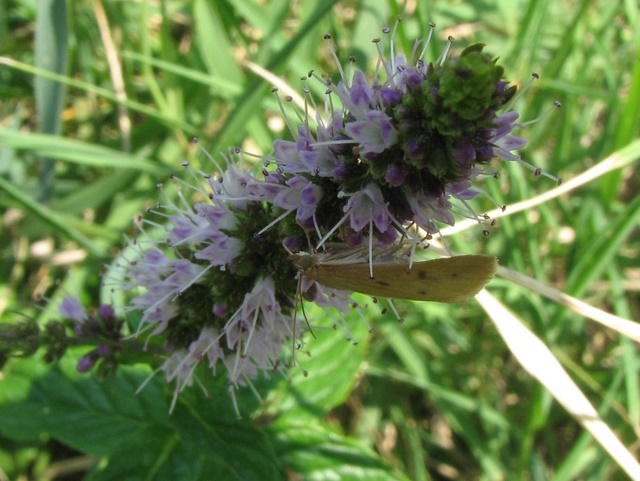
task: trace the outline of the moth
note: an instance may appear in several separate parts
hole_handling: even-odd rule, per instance
[[[463,255],[416,262],[409,266],[408,258],[396,255],[397,248],[387,252],[378,252],[373,258],[372,267],[373,277],[371,277],[370,262],[367,250],[362,248],[345,248],[332,252],[313,254],[292,254],[287,258],[302,274],[324,286],[335,289],[356,292],[371,296],[394,299],[456,303],[468,301],[480,291],[493,277],[497,268],[497,260],[495,256],[479,255]]]

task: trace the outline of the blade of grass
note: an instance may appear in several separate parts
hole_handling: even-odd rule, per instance
[[[620,441],[600,417],[598,413],[563,368],[544,343],[521,323],[519,319],[512,314],[484,289],[475,297],[493,322],[515,357],[526,370],[550,391],[553,396],[597,441],[632,479],[640,479],[640,464]]]
[[[141,113],[157,120],[167,126],[180,129],[191,135],[198,136],[204,136],[203,132],[188,123],[157,111],[138,102],[128,100],[120,102],[116,94],[106,89],[84,82],[61,75],[55,74],[28,64],[5,57],[0,57],[0,63],[24,72],[50,79],[55,81],[84,91],[93,93],[116,103],[120,103],[133,111]]]
[[[146,172],[158,176],[166,177],[171,173],[170,169],[139,157],[101,146],[66,138],[43,134],[21,133],[6,129],[0,129],[0,143],[10,148],[29,151],[39,155],[47,156],[52,158],[82,165],[109,168],[128,169]]]
[[[34,48],[35,52],[34,62],[36,67],[62,75],[66,73],[67,67],[67,12],[65,0],[42,0],[37,3],[37,10]],[[38,76],[34,80],[34,86],[36,106],[41,131],[53,135],[58,134],[61,126],[61,113],[63,108],[65,91],[64,84],[56,82],[49,78]],[[53,159],[44,156],[41,160],[40,179],[40,191],[38,195],[40,200],[48,200],[53,192],[55,179],[54,173],[55,163]]]
[[[217,136],[216,140],[209,149],[210,152],[217,152],[221,150],[221,146],[229,143],[233,144],[238,137],[238,132],[243,132],[243,126],[247,124],[249,118],[255,115],[256,107],[261,99],[271,87],[259,77],[253,77],[249,82],[247,89],[248,94],[241,98]],[[299,29],[295,36],[278,52],[271,59],[265,67],[266,70],[277,73],[286,66],[286,61],[291,55],[296,46],[306,38],[308,32],[323,18],[330,13],[333,6],[338,0],[329,0],[317,3],[316,10],[312,12],[308,19]]]
[[[230,99],[241,94],[242,90],[241,86],[226,79],[215,76],[182,66],[178,64],[158,59],[130,51],[123,51],[121,57],[132,59],[168,72],[170,72],[180,77],[209,86],[217,90],[217,94],[223,98]]]
[[[640,196],[638,196],[619,213],[610,223],[607,229],[596,239],[590,244],[588,249],[581,255],[581,259],[573,268],[566,282],[566,290],[580,296],[591,282],[606,269],[628,237],[635,229],[640,222]]]
[[[20,204],[31,214],[36,216],[62,234],[75,241],[95,257],[102,258],[106,256],[106,251],[96,246],[93,242],[71,226],[67,219],[60,215],[56,212],[46,207],[23,191],[1,177],[0,178],[0,190]]]

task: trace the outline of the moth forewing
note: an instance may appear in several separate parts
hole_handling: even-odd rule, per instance
[[[306,254],[292,256],[296,260],[290,259],[302,274],[327,287],[341,290],[357,292],[372,296],[398,299],[452,303],[467,301],[477,294],[493,276],[497,268],[497,260],[494,256],[476,255],[467,255],[416,262],[409,268],[408,260],[394,256],[378,256],[373,265],[374,278],[370,278],[368,261],[355,252],[346,256],[343,252],[336,258],[329,254],[310,255]]]

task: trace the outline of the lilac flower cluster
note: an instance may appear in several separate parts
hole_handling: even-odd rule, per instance
[[[166,218],[169,224],[166,238],[157,242],[140,227],[143,236],[136,241],[140,256],[125,266],[126,278],[120,288],[143,291],[132,299],[131,309],[142,313],[136,336],[150,329],[150,336],[165,335],[168,356],[162,366],[167,381],[176,381],[176,394],[193,382],[195,368],[205,360],[214,373],[219,362],[225,366],[231,389],[248,383],[261,372],[266,374],[280,369],[280,357],[285,340],[295,337],[292,310],[296,288],[295,272],[286,257],[276,230],[261,236],[255,234],[274,218],[274,203],[281,189],[238,168],[236,163],[227,157],[227,168],[215,175],[201,174],[202,185],[191,186],[207,196],[208,200],[191,206],[181,195],[181,205],[173,203],[167,195],[165,205],[160,204],[153,212]],[[145,223],[160,226],[146,219],[140,219]]]
[[[339,82],[309,73],[326,86],[326,118],[314,113],[290,131],[294,140],[276,140],[259,177],[244,169],[243,153],[236,149],[224,157],[224,169],[208,154],[216,172],[212,174],[194,170],[185,162],[196,184],[173,178],[208,200],[191,205],[180,193],[178,204],[165,195],[165,202],[149,212],[165,218],[168,227],[144,217],[138,225],[142,235],[132,243],[137,248],[137,256],[118,266],[126,274],[116,287],[132,294],[131,310],[142,313],[133,337],[145,336],[148,344],[164,338],[165,359],[161,368],[167,380],[176,382],[176,394],[193,383],[196,367],[204,361],[215,374],[220,362],[225,368],[231,391],[263,374],[286,370],[292,359],[286,346],[299,345],[302,328],[294,313],[297,295],[343,313],[349,311],[349,293],[332,290],[303,277],[298,283],[296,270],[287,258],[291,252],[314,251],[331,241],[352,246],[368,245],[369,252],[397,245],[400,238],[420,242],[424,234],[438,233],[440,224],[454,224],[454,205],[483,222],[465,202],[482,192],[472,181],[495,174],[489,163],[495,157],[529,166],[512,150],[525,146],[525,140],[513,134],[518,116],[508,105],[515,99],[516,88],[503,79],[503,69],[478,45],[471,46],[454,57],[448,56],[452,41],[434,63],[423,59],[429,40],[418,55],[419,41],[409,57],[394,54],[393,34],[390,39],[391,58],[386,58],[380,40],[375,40],[380,55],[376,74],[371,80],[359,69],[348,75],[338,61]],[[167,230],[160,242],[144,225]],[[313,110],[316,104],[309,95],[306,113]],[[68,314],[78,318],[67,303]],[[333,57],[338,59],[327,36]]]
[[[114,373],[119,365],[123,348],[121,341],[121,331],[124,321],[117,317],[112,307],[105,304],[94,310],[87,310],[76,295],[67,294],[58,305],[58,311],[63,320],[52,320],[41,328],[36,321],[28,318],[22,323],[6,324],[7,331],[0,333],[0,354],[7,353],[5,342],[9,343],[10,351],[13,356],[28,356],[34,354],[40,347],[45,349],[44,359],[47,363],[62,359],[69,347],[76,345],[91,346],[90,350],[79,359],[77,366],[78,371],[85,372],[91,370],[99,360],[98,376],[103,377]],[[47,303],[51,300],[43,298]],[[73,335],[68,334],[72,331]]]
[[[483,192],[471,183],[474,179],[496,174],[488,165],[495,156],[527,165],[512,151],[525,146],[526,140],[512,134],[519,114],[504,107],[514,98],[516,88],[503,79],[503,69],[496,65],[496,60],[484,53],[482,45],[473,45],[452,58],[447,57],[448,48],[436,62],[428,63],[421,59],[429,42],[419,55],[408,59],[402,54],[386,60],[381,50],[378,64],[384,73],[384,78],[375,77],[370,81],[361,70],[355,70],[350,80],[340,65],[341,80],[336,85],[330,80],[309,74],[325,83],[329,106],[336,96],[341,107],[330,109],[326,120],[317,115],[315,135],[308,118],[292,133],[294,141],[276,140],[274,159],[289,191],[297,191],[304,185],[304,194],[296,211],[296,222],[305,229],[315,229],[318,236],[316,247],[331,239],[339,228],[338,240],[357,246],[367,240],[381,247],[392,245],[399,234],[411,237],[406,226],[416,226],[431,234],[439,231],[439,223],[454,225],[453,202],[458,201],[468,215],[478,218],[465,201]]]

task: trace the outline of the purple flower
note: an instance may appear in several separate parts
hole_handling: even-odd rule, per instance
[[[431,233],[438,232],[440,224],[452,225],[455,221],[452,211],[454,205],[484,223],[466,202],[483,191],[471,183],[491,173],[488,163],[496,156],[526,165],[514,151],[524,146],[527,141],[511,133],[517,127],[517,113],[505,109],[517,90],[503,78],[503,70],[492,55],[483,52],[483,45],[472,45],[455,57],[448,57],[449,43],[444,54],[435,62],[399,53],[388,59],[381,52],[375,76],[369,78],[362,70],[354,69],[350,79],[344,74],[348,69],[338,66],[341,77],[338,82],[327,81],[326,77],[314,76],[323,82],[330,97],[326,104],[332,106],[324,121],[317,116],[317,142],[311,129],[312,119],[306,118],[294,131],[296,142],[278,141],[274,143],[275,157],[285,190],[277,193],[274,204],[294,214],[298,224],[306,231],[315,230],[317,248],[326,242],[340,242],[350,244],[367,242],[372,245],[388,241],[392,244],[398,235],[406,236],[410,225],[414,223]],[[322,189],[322,196],[312,195],[306,203],[298,194],[301,185],[310,190],[310,183]],[[346,216],[337,217],[335,213],[341,207]],[[329,46],[333,50],[330,37],[326,36]],[[300,245],[301,233],[295,245]],[[397,233],[387,234],[390,228]]]
[[[356,232],[360,231],[366,226],[374,224],[380,233],[384,233],[390,227],[390,217],[389,212],[381,191],[377,185],[372,183],[352,195],[344,209],[349,215],[350,225]]]
[[[102,304],[99,308],[98,313],[101,319],[105,321],[109,321],[113,318],[115,314],[114,310],[112,306],[107,304]]]
[[[509,133],[518,125],[513,123],[520,117],[516,111],[509,111],[495,119],[495,127],[491,132],[491,142],[493,145],[493,151],[500,157],[505,160],[518,160],[520,157],[510,151],[522,148],[527,144],[527,140]]]
[[[89,371],[94,366],[97,359],[96,356],[90,353],[82,357],[78,362],[76,368],[78,372],[84,373]]]
[[[389,165],[386,170],[384,179],[390,186],[397,187],[403,185],[409,172],[407,167],[404,164],[395,162]]]
[[[393,126],[390,117],[379,110],[370,110],[365,113],[365,119],[348,123],[345,127],[344,132],[347,136],[353,139],[359,147],[359,153],[366,158],[369,153],[379,154],[397,142],[399,136],[397,131]]]
[[[283,344],[289,344],[293,333],[291,311],[296,293],[295,268],[286,260],[287,254],[277,230],[258,234],[267,223],[276,222],[280,208],[296,210],[300,221],[312,219],[323,190],[303,176],[266,175],[268,183],[231,165],[227,170],[219,175],[203,175],[203,187],[195,189],[212,191],[208,201],[185,207],[178,207],[169,201],[164,208],[172,211],[167,230],[170,241],[165,250],[141,229],[144,240],[136,242],[140,249],[139,257],[122,267],[125,271],[122,287],[132,293],[131,307],[143,313],[137,336],[165,336],[171,353],[160,368],[168,381],[175,383],[175,396],[193,383],[196,367],[202,362],[206,362],[214,375],[220,362],[226,366],[231,389],[248,383],[261,373],[266,374],[279,364]],[[278,274],[277,282],[272,276]]]
[[[78,323],[83,323],[88,319],[88,315],[85,308],[77,297],[69,295],[68,294],[58,306],[59,311],[64,317],[72,320]]]
[[[273,202],[276,206],[289,211],[296,210],[296,220],[304,224],[315,215],[315,211],[318,203],[322,196],[322,188],[301,176],[295,176],[286,181],[286,187],[277,194]]]

